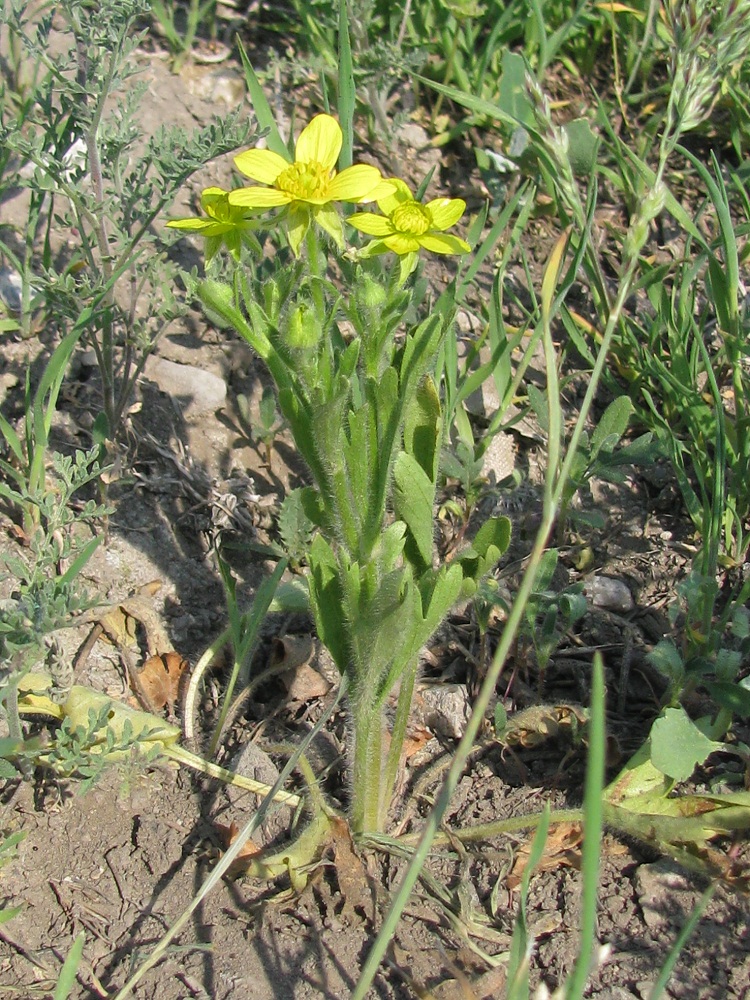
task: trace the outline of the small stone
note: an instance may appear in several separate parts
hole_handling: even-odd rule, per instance
[[[607,576],[595,576],[586,587],[586,593],[594,606],[606,610],[622,614],[628,613],[634,609],[635,605],[630,589],[623,581]]]
[[[147,359],[144,371],[145,378],[156,383],[160,390],[171,397],[186,419],[193,419],[207,413],[215,411],[224,405],[227,393],[226,383],[219,376],[194,366],[178,364],[159,357],[152,356]]]
[[[232,759],[229,769],[254,781],[272,786],[279,777],[279,771],[269,755],[254,743],[246,743]],[[267,816],[254,836],[265,846],[282,836],[288,831],[292,813],[290,807],[282,806]],[[235,809],[247,804],[254,809],[257,797],[246,789],[230,784],[227,788],[227,794]],[[238,826],[243,826],[244,820],[239,813],[235,820]]]
[[[0,296],[10,312],[17,314],[21,312],[22,304],[22,294],[23,284],[20,274],[15,270],[3,266],[0,270]]]
[[[464,733],[471,713],[471,707],[466,684],[439,684],[426,686],[420,692],[423,705],[423,718],[425,726],[437,735],[450,739],[460,740]]]
[[[692,889],[684,871],[671,861],[664,859],[652,864],[640,865],[635,875],[634,884],[636,895],[643,914],[644,921],[650,929],[655,930],[668,926],[676,920],[680,921],[682,913],[690,912],[699,893]]]
[[[494,435],[483,455],[483,476],[497,484],[513,475],[515,467],[515,446],[513,436],[509,433],[501,431]]]

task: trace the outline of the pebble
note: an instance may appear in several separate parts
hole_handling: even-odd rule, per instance
[[[3,266],[0,270],[0,296],[10,312],[17,314],[21,312],[22,302],[22,280],[20,274],[15,270]]]
[[[623,581],[607,576],[595,576],[590,580],[585,589],[586,594],[595,607],[621,614],[628,613],[634,609],[635,603],[629,588]]]
[[[171,397],[186,419],[193,419],[207,413],[216,411],[225,404],[227,391],[226,383],[222,378],[208,371],[189,365],[178,364],[159,357],[152,356],[147,359],[144,371],[145,377],[157,384],[160,390]]]
[[[471,707],[466,684],[440,684],[438,685],[426,685],[420,692],[423,708],[423,720],[426,727],[443,738],[460,740],[464,733],[471,713]]]
[[[640,865],[635,875],[634,882],[635,891],[646,925],[653,930],[665,927],[682,920],[682,915],[691,910],[698,895],[691,887],[685,872],[673,862],[666,858],[654,863]]]

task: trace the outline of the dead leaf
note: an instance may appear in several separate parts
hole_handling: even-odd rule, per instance
[[[580,823],[558,823],[549,831],[543,854],[535,869],[537,871],[553,871],[561,867],[568,867],[580,870],[581,854],[579,849],[582,842],[582,827]],[[506,879],[506,887],[512,891],[519,886],[528,863],[531,849],[531,841],[518,851],[511,871]]]
[[[331,821],[331,825],[336,873],[340,891],[345,900],[341,916],[373,922],[375,914],[375,909],[373,895],[363,863],[356,853],[348,824],[345,820],[335,817]]]
[[[146,696],[155,709],[159,710],[167,706],[171,709],[178,700],[181,680],[185,670],[189,668],[189,662],[181,657],[179,653],[171,651],[166,653],[150,657],[144,664],[138,675],[138,679]]]
[[[309,663],[314,653],[314,647],[311,636],[285,636],[273,640],[269,666],[277,666],[282,673],[282,680],[286,688],[289,701],[305,704],[325,696],[331,690],[331,684]]]
[[[533,706],[515,713],[509,717],[504,731],[499,734],[498,741],[506,746],[519,747],[527,749],[537,747],[565,732],[573,738],[585,728],[587,717],[586,711],[570,704],[562,703],[558,704]]]
[[[424,726],[416,723],[408,726],[402,747],[402,764],[406,763],[412,757],[422,749],[432,738],[432,732]]]
[[[235,878],[245,872],[247,868],[247,862],[261,853],[262,849],[249,837],[230,866],[227,873],[228,877]],[[233,821],[227,826],[218,823],[214,824],[223,851],[227,851],[236,840],[239,833],[239,826]]]

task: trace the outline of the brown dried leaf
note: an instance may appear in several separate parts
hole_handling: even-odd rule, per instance
[[[373,895],[364,865],[355,850],[348,824],[342,819],[336,817],[331,820],[331,826],[336,872],[339,888],[344,900],[342,916],[370,921],[374,920],[375,910]]]
[[[582,842],[582,827],[580,823],[560,823],[553,826],[548,835],[543,854],[535,870],[540,871],[553,871],[560,867],[568,867],[580,869],[581,859],[580,846]],[[523,874],[528,864],[531,847],[530,842],[520,848],[516,856],[513,867],[506,879],[506,887],[511,890],[515,889],[520,885]]]
[[[303,704],[325,696],[330,691],[331,685],[310,663],[315,650],[310,636],[286,636],[273,640],[270,665],[277,666],[282,673],[282,680],[286,688],[289,700]]]
[[[168,705],[172,707],[178,699],[181,680],[183,674],[189,667],[188,661],[182,658],[179,653],[171,651],[164,654],[153,656],[146,660],[138,675],[138,679],[144,692],[155,709],[161,709]]]
[[[260,854],[262,849],[249,837],[230,866],[227,873],[228,877],[235,878],[246,871],[248,861]],[[214,824],[223,851],[227,851],[237,838],[239,831],[239,826],[232,820],[228,826],[218,823]]]

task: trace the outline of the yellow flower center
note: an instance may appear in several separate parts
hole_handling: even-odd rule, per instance
[[[291,195],[298,200],[305,200],[325,198],[331,181],[331,172],[327,170],[317,161],[295,163],[281,173],[276,180],[275,187]]]
[[[398,206],[393,212],[390,217],[391,222],[396,230],[401,233],[419,236],[430,230],[432,220],[430,214],[425,206],[416,201],[410,201]]]

